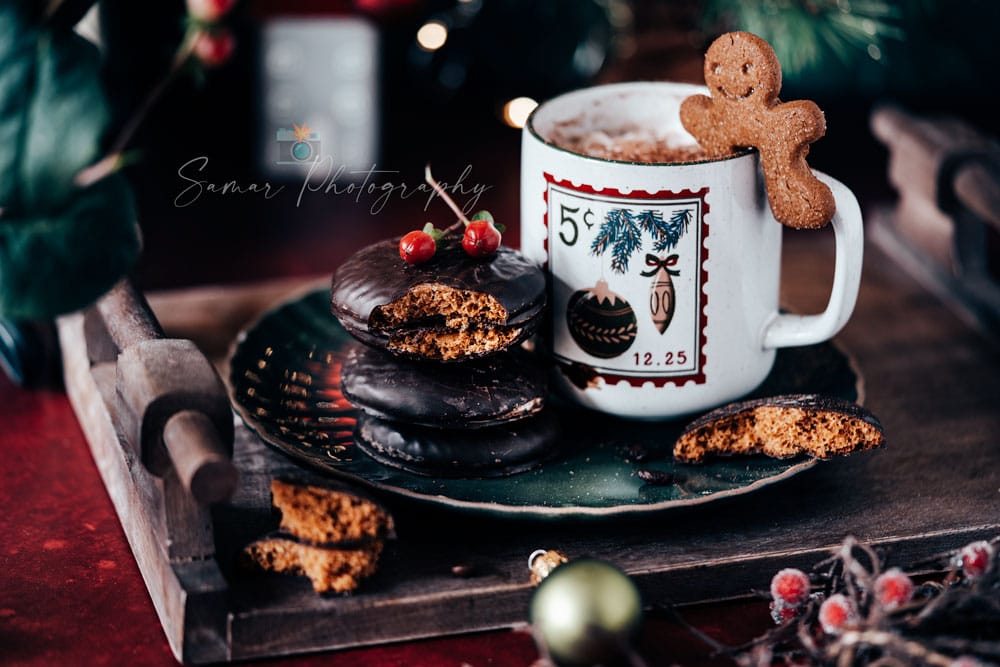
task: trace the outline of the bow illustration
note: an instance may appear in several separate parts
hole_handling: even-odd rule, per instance
[[[644,277],[651,277],[661,268],[665,270],[670,276],[679,276],[681,271],[668,268],[676,265],[679,259],[677,254],[670,255],[664,259],[662,259],[652,254],[646,254],[645,261],[646,266],[651,267],[648,271],[641,272],[640,275]]]

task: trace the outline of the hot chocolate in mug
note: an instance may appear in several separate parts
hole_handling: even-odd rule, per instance
[[[601,86],[565,94],[539,106],[528,120],[523,133],[521,184],[521,252],[545,267],[551,277],[551,343],[556,390],[579,404],[622,417],[656,419],[683,416],[726,403],[750,393],[769,374],[778,348],[812,344],[829,339],[843,327],[852,312],[859,287],[863,252],[862,218],[856,198],[841,182],[817,173],[835,194],[837,211],[832,221],[836,252],[832,292],[824,312],[805,316],[778,312],[782,226],[773,218],[764,192],[758,154],[750,149],[720,158],[668,163],[628,162],[588,156],[563,148],[595,130],[611,137],[650,137],[688,147],[680,153],[689,159],[696,141],[681,126],[678,107],[688,95],[707,92],[703,86],[645,82]]]

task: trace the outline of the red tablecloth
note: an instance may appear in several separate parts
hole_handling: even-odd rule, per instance
[[[137,567],[66,396],[58,389],[23,390],[0,374],[0,454],[3,458],[0,488],[0,661],[4,665],[175,665],[174,660]],[[496,667],[529,665],[538,657],[531,636],[522,632],[493,632],[285,659],[267,664],[321,665],[352,667],[410,665],[449,667],[490,665]],[[733,642],[747,639],[767,626],[766,607],[762,602],[696,607],[687,612],[691,620],[713,635]],[[706,649],[680,629],[664,620],[653,619],[646,624],[640,649],[650,664],[706,664]]]

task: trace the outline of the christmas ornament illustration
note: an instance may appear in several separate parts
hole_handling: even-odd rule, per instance
[[[673,317],[676,304],[675,292],[671,276],[679,276],[681,271],[670,268],[678,263],[679,256],[675,254],[662,259],[652,254],[647,254],[645,263],[650,269],[639,274],[644,277],[654,277],[650,291],[650,313],[654,324],[661,335],[666,331]]]
[[[595,287],[574,292],[567,303],[567,325],[572,338],[583,351],[597,358],[608,359],[619,356],[628,350],[634,341],[637,333],[637,319],[631,305],[620,295],[610,290],[606,281],[602,279],[597,281]]]

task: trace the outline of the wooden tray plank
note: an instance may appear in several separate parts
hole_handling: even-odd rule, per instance
[[[79,419],[99,472],[111,498],[175,657],[186,662],[205,662],[225,660],[228,655],[223,627],[225,582],[219,580],[214,562],[186,563],[175,567],[171,564],[163,538],[164,530],[156,519],[161,516],[154,488],[158,482],[148,474],[131,449],[119,439],[112,417],[115,400],[115,369],[112,363],[103,363],[91,366],[84,339],[82,313],[60,318],[58,325],[67,394]]]
[[[401,538],[385,552],[380,572],[353,598],[317,598],[305,580],[232,573],[233,605],[230,627],[233,659],[372,644],[523,624],[531,592],[526,580],[526,556],[537,547],[556,547],[576,556],[591,555],[613,561],[634,577],[648,603],[672,601],[680,603],[747,595],[753,587],[764,589],[773,571],[786,566],[808,567],[834,548],[847,533],[888,549],[893,562],[905,564],[969,541],[1000,533],[996,450],[965,457],[960,465],[947,465],[954,456],[942,449],[925,452],[892,447],[878,453],[827,463],[788,482],[744,498],[638,520],[570,523],[497,521],[411,506],[397,507]],[[262,484],[273,474],[287,474],[296,468],[278,454],[264,448],[242,428],[236,445],[239,463],[253,456]],[[239,496],[226,511],[255,517],[244,526],[250,537],[270,527],[271,517],[259,502],[247,507]],[[921,469],[948,469],[934,495],[920,481]],[[450,574],[451,564],[475,564],[484,576],[461,580]],[[977,496],[984,499],[980,522],[969,521],[969,506],[958,499]],[[968,474],[991,459],[992,464],[983,475]],[[897,483],[910,478],[917,480],[913,485]],[[219,519],[217,526],[235,525]]]
[[[877,253],[869,252],[861,296],[853,319],[840,338],[867,378],[866,404],[883,420],[889,440],[886,449],[826,463],[751,495],[652,516],[598,521],[519,521],[489,518],[387,499],[397,519],[399,538],[386,549],[379,572],[353,597],[318,597],[305,579],[239,572],[234,563],[241,546],[275,526],[267,489],[272,475],[313,475],[264,445],[240,425],[234,457],[243,479],[233,502],[213,509],[218,567],[228,588],[221,597],[202,575],[178,576],[152,538],[154,527],[135,510],[144,497],[127,487],[138,464],[114,459],[116,438],[95,376],[73,355],[78,343],[70,318],[61,323],[68,389],[174,650],[191,663],[250,658],[388,642],[524,624],[531,592],[527,582],[526,556],[536,548],[559,548],[574,556],[593,556],[614,562],[635,578],[647,603],[699,601],[744,595],[766,587],[773,571],[786,566],[808,567],[850,534],[886,549],[893,563],[906,564],[975,539],[996,536],[1000,526],[1000,354]],[[826,298],[824,277],[795,281],[794,276],[813,275],[815,265],[832,265],[832,248],[793,237],[786,243],[784,300],[800,313],[822,310]],[[235,305],[231,292],[218,290],[196,293],[200,311],[211,314],[213,299],[228,303],[232,313],[249,313],[253,308]],[[169,332],[171,313],[183,308],[183,294],[152,302]],[[185,334],[215,336],[207,314],[203,329],[186,317]],[[458,579],[449,570],[453,564],[475,565],[482,575]],[[208,348],[222,349],[218,339]]]

